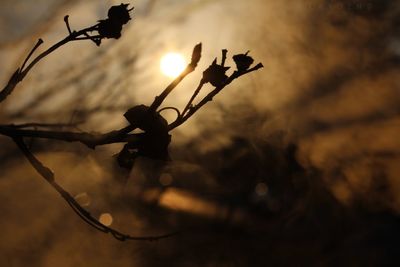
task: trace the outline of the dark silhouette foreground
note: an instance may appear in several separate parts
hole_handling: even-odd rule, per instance
[[[100,231],[112,234],[117,240],[154,240],[171,236],[175,233],[157,236],[135,237],[120,232],[101,223],[86,210],[60,185],[56,182],[54,173],[37,159],[25,143],[24,137],[50,139],[69,142],[79,142],[94,150],[98,146],[116,143],[126,143],[116,157],[119,167],[131,169],[138,157],[146,157],[151,159],[167,161],[169,159],[168,148],[171,141],[170,132],[184,123],[200,109],[209,102],[228,85],[238,78],[263,67],[261,62],[252,67],[254,61],[247,53],[233,56],[236,68],[231,75],[226,74],[230,67],[225,66],[228,51],[223,49],[221,63],[217,65],[217,59],[203,72],[203,76],[189,101],[182,112],[176,107],[162,107],[163,102],[172,91],[184,78],[195,70],[201,58],[202,45],[200,43],[194,47],[190,62],[182,73],[158,96],[154,100],[149,106],[141,105],[130,108],[124,115],[129,124],[121,129],[102,134],[97,134],[84,132],[56,131],[50,129],[59,126],[58,124],[50,124],[34,123],[14,125],[0,125],[0,134],[10,137],[36,170],[64,199],[68,203],[78,216],[91,226]],[[43,42],[40,38],[21,66],[14,73],[7,84],[0,93],[0,102],[4,101],[37,63],[57,49],[70,42],[89,40],[100,46],[103,39],[120,39],[123,26],[131,20],[130,13],[134,8],[129,9],[127,3],[109,8],[107,19],[101,20],[93,26],[77,31],[71,29],[69,23],[69,16],[65,16],[64,19],[69,35],[34,58],[28,63],[36,50]],[[169,124],[162,116],[160,112],[167,109],[176,110],[177,116],[175,121]],[[195,104],[194,101],[202,88],[210,82],[214,89]],[[140,129],[143,133],[131,133],[136,129]]]

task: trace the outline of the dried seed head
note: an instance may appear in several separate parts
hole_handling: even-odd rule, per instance
[[[109,19],[105,20],[102,20],[100,21],[98,31],[100,35],[104,38],[111,38],[118,39],[121,37],[122,25],[122,24]]]
[[[118,6],[112,6],[108,11],[108,15],[109,19],[113,21],[118,22],[121,24],[126,24],[131,18],[129,13],[128,6],[130,4],[121,4]]]
[[[128,4],[122,4],[118,6],[113,6],[109,9],[108,14],[108,18],[104,20],[99,20],[98,31],[102,38],[112,38],[117,39],[121,37],[121,33],[123,25],[127,23],[131,18],[129,12],[133,9],[128,9]]]
[[[143,105],[139,105],[131,108],[124,114],[125,118],[130,122],[130,124],[135,126],[147,132],[168,132],[167,128],[168,122],[158,113],[154,111],[151,111],[149,106]]]
[[[254,61],[252,57],[248,56],[249,51],[244,54],[240,54],[233,56],[233,60],[235,61],[237,68],[238,71],[241,72],[248,70],[253,63]]]
[[[210,82],[213,86],[217,87],[223,85],[223,83],[227,80],[228,76],[226,75],[226,71],[231,67],[225,67],[216,63],[216,58],[211,65],[203,72],[203,80],[205,83]]]

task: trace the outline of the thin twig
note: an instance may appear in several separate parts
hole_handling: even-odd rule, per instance
[[[61,195],[71,207],[76,214],[83,220],[91,226],[96,229],[100,231],[105,233],[109,233],[115,238],[121,241],[129,240],[146,241],[153,241],[165,238],[170,237],[177,234],[177,232],[170,233],[162,235],[154,236],[146,236],[138,237],[129,235],[116,230],[103,224],[92,216],[89,212],[85,209],[60,185],[56,181],[53,172],[47,167],[42,164],[33,154],[27,147],[23,141],[22,137],[13,137],[14,142],[15,142],[21,151],[31,164],[38,173]]]
[[[0,92],[0,103],[6,99],[13,91],[17,84],[21,81],[20,68],[18,68],[13,74],[10,79],[6,85]]]
[[[222,52],[222,56],[221,65],[224,66],[226,61],[227,55],[228,50],[227,49],[223,49]]]
[[[182,73],[170,83],[167,87],[160,95],[156,97],[150,107],[150,110],[154,111],[157,110],[165,99],[180,82],[189,74],[194,71],[194,70],[193,66],[189,65],[188,65]]]
[[[20,69],[21,71],[22,72],[27,62],[30,58],[32,55],[36,50],[43,42],[44,41],[40,38],[30,52],[24,61]]]
[[[69,23],[69,15],[67,15],[64,17],[64,21],[65,23],[69,34],[71,35],[72,33]]]
[[[133,125],[129,125],[119,130],[113,131],[103,134],[94,134],[82,132],[51,131],[43,130],[36,130],[24,129],[32,127],[52,128],[66,126],[61,124],[27,123],[18,125],[0,125],[0,134],[11,137],[19,148],[35,169],[65,200],[79,217],[91,226],[100,231],[111,234],[117,239],[122,241],[127,240],[144,240],[151,241],[169,237],[177,233],[172,233],[164,235],[156,236],[134,237],[120,232],[112,228],[106,226],[93,217],[89,212],[79,205],[75,199],[55,181],[53,172],[39,161],[30,151],[22,139],[25,137],[29,137],[51,139],[70,142],[80,142],[93,149],[99,145],[123,142],[132,144],[141,138],[142,134],[128,134],[137,127]],[[17,84],[23,80],[32,68],[44,58],[60,47],[71,41],[87,40],[91,40],[99,45],[102,38],[110,38],[108,34],[104,36],[100,35],[90,36],[88,33],[99,29],[99,24],[77,31],[71,31],[67,15],[64,19],[69,35],[46,50],[34,58],[25,69],[25,66],[38,47],[44,42],[40,38],[24,61],[21,68],[17,69],[6,85],[0,92],[0,102],[4,101],[8,95],[12,93]],[[195,69],[190,65],[187,69],[187,74]],[[167,93],[158,104],[155,108],[156,110],[168,93]],[[128,13],[134,8],[127,10]],[[120,5],[126,8],[127,5]],[[177,80],[176,84],[181,82]]]
[[[255,66],[254,67],[242,72],[235,71],[227,80],[223,85],[217,87],[203,98],[198,104],[190,108],[187,113],[183,115],[184,116],[172,123],[168,126],[169,130],[170,131],[174,129],[182,124],[193,115],[202,107],[207,103],[212,100],[214,96],[215,96],[223,89],[233,81],[241,76],[257,70],[263,67],[264,66],[260,63]]]
[[[190,99],[182,112],[182,116],[184,116],[187,111],[191,108],[193,100],[195,99],[198,94],[205,83],[203,79],[202,79]]]
[[[89,27],[82,30],[76,32],[72,32],[71,34],[52,46],[45,51],[38,55],[26,68],[26,69],[21,72],[21,79],[23,79],[30,70],[31,69],[40,61],[54,51],[60,47],[73,40],[83,34],[84,34],[89,31],[92,31],[98,25],[94,25],[96,26]]]
[[[180,82],[189,74],[195,70],[199,61],[201,57],[201,52],[202,46],[201,42],[194,47],[192,54],[192,58],[191,61],[182,73],[169,85],[167,87],[159,96],[157,96],[153,102],[150,107],[149,112],[157,110],[165,99]]]
[[[34,128],[40,127],[43,128],[56,128],[71,127],[75,127],[78,125],[84,123],[82,122],[77,122],[73,123],[33,123],[15,124],[11,124],[6,126],[17,128],[16,129],[35,127]],[[0,126],[1,128],[1,124]]]
[[[121,143],[126,142],[129,140],[135,139],[138,135],[132,134],[127,134],[135,128],[130,125],[119,130],[111,131],[107,133],[101,134],[94,134],[83,132],[52,131],[20,129],[10,126],[3,125],[2,127],[0,124],[0,134],[2,134],[11,137],[29,137],[46,139],[50,139],[68,142],[79,142],[84,144],[88,147],[93,149],[97,146],[115,143]]]
[[[21,82],[33,67],[44,58],[53,52],[57,49],[78,37],[88,32],[95,30],[98,24],[94,25],[94,26],[86,28],[77,32],[73,32],[69,35],[46,50],[34,58],[28,66],[24,69],[27,62],[31,57],[35,50],[44,42],[40,38],[27,57],[24,61],[21,68],[18,68],[4,88],[0,92],[0,102],[4,101],[7,97],[15,88],[18,83]]]
[[[70,41],[75,41],[88,40],[92,40],[93,42],[93,39],[100,39],[101,37],[100,35],[90,36],[89,35],[85,37],[78,37]]]
[[[104,225],[96,219],[86,210],[60,185],[56,182],[52,171],[38,160],[28,148],[22,139],[26,137],[50,139],[68,142],[79,142],[93,149],[100,145],[119,143],[126,143],[124,147],[131,148],[141,147],[144,152],[158,155],[159,151],[150,145],[150,148],[145,147],[149,142],[148,138],[153,139],[158,137],[154,128],[161,129],[163,141],[156,143],[160,145],[163,154],[167,149],[170,139],[168,132],[182,124],[236,78],[263,67],[261,63],[245,71],[240,67],[221,85],[216,87],[200,101],[197,105],[193,106],[193,102],[206,82],[203,77],[181,114],[176,107],[169,107],[161,108],[158,113],[170,108],[178,113],[177,119],[166,128],[163,120],[156,116],[154,120],[145,123],[138,118],[136,126],[136,117],[131,124],[121,129],[102,134],[98,133],[77,132],[67,131],[37,130],[36,128],[50,128],[72,126],[63,124],[28,123],[17,125],[0,125],[0,133],[13,139],[16,144],[35,169],[64,199],[79,217],[95,229],[105,233],[109,233],[119,240],[156,240],[169,237],[177,233],[156,236],[136,237],[125,234]],[[23,80],[32,68],[44,58],[57,49],[71,41],[92,40],[96,45],[100,45],[102,38],[109,38],[114,35],[88,35],[95,30],[99,31],[100,23],[79,31],[71,31],[67,15],[64,19],[69,35],[37,56],[25,67],[38,47],[44,42],[40,39],[23,62],[22,67],[16,70],[5,87],[0,92],[0,102],[4,101],[8,95],[12,93],[17,84]],[[155,117],[153,115],[162,104],[166,98],[184,78],[195,70],[201,57],[202,44],[198,43],[193,49],[191,61],[182,73],[167,86],[160,95],[156,97],[148,109],[149,116],[143,117],[150,120]],[[140,128],[146,132],[138,134],[130,134],[141,124]],[[222,52],[222,67],[226,60],[227,51],[225,48]],[[31,127],[35,129],[25,129]]]
[[[160,114],[162,111],[167,110],[173,110],[177,113],[177,117],[176,120],[180,119],[182,117],[182,113],[180,112],[178,108],[172,107],[165,107],[157,111]]]

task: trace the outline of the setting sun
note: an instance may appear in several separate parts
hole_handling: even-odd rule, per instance
[[[176,53],[168,53],[162,57],[160,64],[160,68],[163,74],[169,77],[174,78],[178,76],[185,68],[186,64],[184,57],[180,54]]]

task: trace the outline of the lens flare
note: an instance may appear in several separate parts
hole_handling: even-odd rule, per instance
[[[168,77],[173,78],[177,77],[185,68],[186,64],[184,57],[180,54],[176,53],[167,53],[167,54],[163,56],[160,62],[160,68],[162,73]]]

